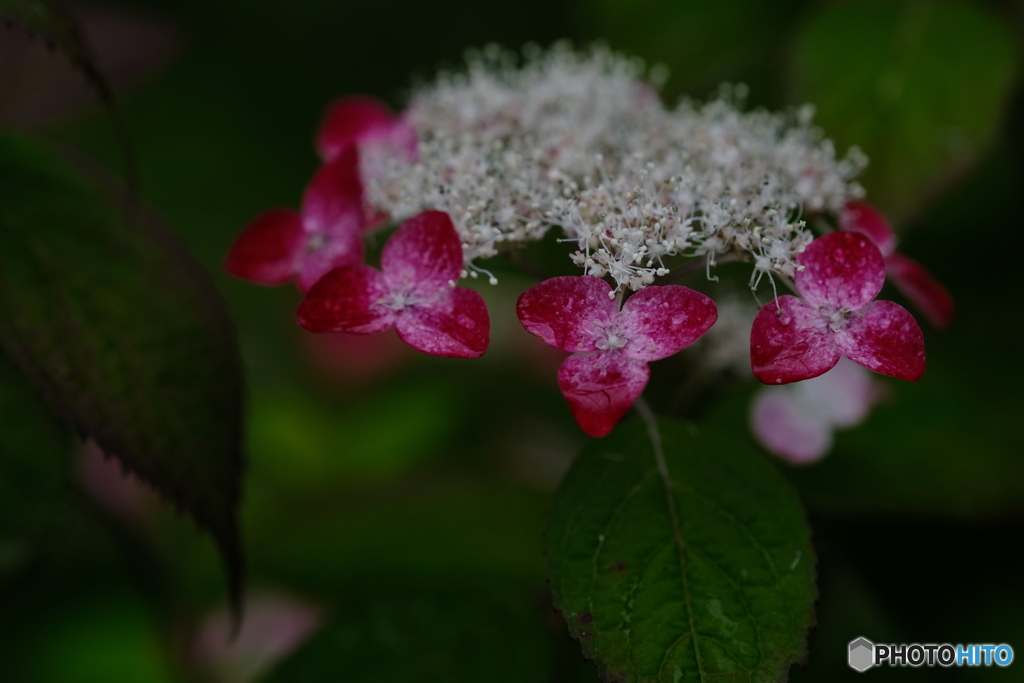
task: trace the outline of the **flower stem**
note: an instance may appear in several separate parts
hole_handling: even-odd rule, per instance
[[[671,494],[670,479],[665,459],[663,447],[655,416],[653,412],[643,396],[641,396],[635,402],[634,407],[647,428],[659,473],[665,485],[672,517],[675,518],[674,498]]]

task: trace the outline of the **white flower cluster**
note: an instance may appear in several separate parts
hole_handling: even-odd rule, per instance
[[[430,208],[449,212],[462,238],[468,273],[480,270],[473,262],[496,255],[503,244],[539,239],[554,225],[579,246],[571,258],[589,274],[612,277],[618,288],[638,290],[671,270],[673,257],[705,257],[708,269],[724,257],[754,263],[753,287],[765,272],[793,276],[795,257],[812,238],[800,219],[805,213],[838,212],[847,200],[863,195],[852,179],[867,162],[857,150],[838,160],[832,145],[812,126],[809,106],[792,115],[742,110],[743,86],[723,88],[720,98],[701,106],[685,100],[672,110],[662,105],[653,82],[644,78],[643,64],[598,47],[582,54],[560,44],[549,51],[529,50],[521,67],[510,54],[493,47],[470,57],[466,73],[446,74],[415,93],[405,114],[419,136],[418,160],[412,161],[383,144],[363,150],[362,162],[368,202],[399,221]]]

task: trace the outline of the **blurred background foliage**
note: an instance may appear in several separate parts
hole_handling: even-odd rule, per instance
[[[203,650],[200,642],[224,605],[223,582],[214,550],[195,529],[58,426],[12,366],[0,363],[0,679],[26,682],[279,681],[595,681],[598,677],[551,608],[545,581],[542,533],[552,491],[583,441],[554,385],[558,358],[522,331],[513,315],[515,297],[531,282],[512,267],[499,265],[500,286],[482,288],[493,318],[492,349],[476,363],[413,354],[393,338],[312,337],[295,326],[296,289],[262,289],[226,278],[219,269],[228,245],[246,222],[268,206],[294,206],[317,162],[310,140],[326,103],[338,95],[367,92],[400,107],[414,82],[460,62],[463,49],[494,41],[513,48],[568,37],[581,44],[597,39],[671,69],[664,96],[705,99],[724,81],[749,84],[751,107],[816,104],[819,122],[841,151],[858,144],[873,161],[863,179],[870,199],[894,217],[903,252],[925,264],[953,292],[958,314],[948,331],[925,328],[930,368],[920,384],[889,383],[889,397],[863,425],[838,435],[835,451],[817,466],[783,469],[807,506],[819,559],[818,625],[810,634],[809,663],[792,680],[847,680],[846,643],[861,635],[879,642],[1007,642],[1024,654],[1024,558],[1014,550],[1024,533],[1024,480],[1020,340],[1024,111],[1020,75],[1024,4],[998,0],[719,0],[526,0],[516,3],[390,0],[373,3],[111,0],[81,9],[83,27],[118,94],[138,165],[141,193],[212,272],[238,327],[247,373],[247,473],[241,514],[252,590],[280,597],[263,631],[248,626],[232,650]],[[124,170],[116,135],[81,79],[17,30],[0,27],[0,124],[82,151],[117,173]],[[714,428],[743,432],[754,383],[736,380],[698,394],[692,416]],[[1020,662],[1008,669],[876,670],[878,680],[1017,680]],[[652,387],[655,406],[667,406],[674,387],[664,376]],[[675,359],[655,364],[654,378],[680,370]]]

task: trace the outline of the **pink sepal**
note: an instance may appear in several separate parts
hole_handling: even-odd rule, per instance
[[[945,328],[951,322],[955,307],[951,295],[925,268],[915,261],[898,253],[894,253],[886,259],[887,271],[898,289],[922,312],[936,328]]]
[[[641,394],[649,378],[649,367],[645,362],[628,358],[620,352],[598,352],[572,355],[563,362],[558,373],[559,386],[575,419],[584,432],[591,436],[602,437],[608,434]]]
[[[228,273],[239,278],[266,285],[281,285],[291,280],[295,273],[295,255],[303,240],[300,215],[295,211],[288,209],[273,209],[260,215],[243,229],[230,248],[224,266]]]
[[[683,286],[670,285],[647,287],[631,296],[624,305],[618,322],[629,343],[622,351],[629,357],[645,361],[658,360],[674,354],[693,343],[709,329],[717,319],[717,307],[709,297]]]
[[[360,264],[331,270],[309,290],[298,308],[297,315],[299,325],[312,332],[335,332],[370,333],[382,331],[392,326],[395,319],[394,311],[380,304],[390,293],[381,273],[366,265]]]
[[[765,386],[754,399],[751,411],[751,426],[755,436],[768,450],[794,464],[806,464],[818,460],[831,449],[833,430],[838,427],[851,427],[863,421],[874,404],[883,393],[880,386],[865,369],[847,359],[841,359],[832,370],[810,380],[781,387]]]
[[[302,205],[302,224],[305,240],[297,256],[297,280],[300,291],[306,292],[326,273],[335,268],[359,263],[364,257],[363,229],[365,222],[361,197],[362,191],[355,162],[354,151],[324,165],[317,171],[304,194]]]
[[[865,235],[855,232],[834,232],[815,239],[799,257],[799,265],[804,267],[795,274],[796,289],[812,307],[826,305],[836,309],[844,307],[850,310],[859,309],[874,299],[881,291],[885,278],[885,266],[883,257],[878,247]]]
[[[874,207],[862,201],[853,200],[846,203],[839,219],[840,228],[845,231],[859,232],[866,235],[882,252],[883,257],[887,257],[894,252],[896,245],[895,235],[887,219]]]
[[[450,291],[450,295],[440,300],[433,306],[412,307],[396,314],[395,324],[399,335],[409,346],[431,355],[462,358],[477,358],[485,352],[489,344],[489,317],[483,298],[475,291],[465,288],[455,288]]]
[[[794,296],[784,295],[760,309],[753,323],[751,333],[751,361],[753,374],[764,384],[783,384],[815,377],[831,369],[839,359],[840,355],[827,321],[816,308]]]
[[[873,371],[909,381],[918,381],[924,373],[926,364],[923,334],[914,317],[900,305],[889,301],[876,301],[855,314],[846,325],[835,333],[835,341],[841,353],[857,363]]]
[[[565,351],[576,352],[594,351],[601,331],[612,324],[618,318],[618,307],[614,298],[610,298],[611,286],[605,281],[593,276],[562,276],[548,279],[524,292],[519,298],[517,304],[517,315],[526,330],[542,339],[546,344]]]
[[[778,387],[766,387],[755,397],[751,411],[751,427],[756,437],[767,450],[794,464],[807,464],[818,460],[831,450],[833,440],[831,423],[815,412],[809,411],[804,397],[789,390],[823,379],[827,374],[793,385]]]
[[[388,107],[378,100],[362,95],[337,99],[329,106],[316,136],[316,148],[322,159],[329,161],[354,146],[360,141],[376,137],[384,137],[388,135],[393,124],[393,117]]]
[[[388,241],[383,250],[381,259],[383,275],[391,288],[414,288],[421,293],[450,289],[450,283],[459,281],[464,262],[461,241],[448,214],[440,211],[425,211],[405,221]]]

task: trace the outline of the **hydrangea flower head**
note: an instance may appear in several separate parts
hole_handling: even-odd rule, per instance
[[[558,375],[559,386],[581,428],[589,435],[599,437],[607,435],[641,394],[649,378],[648,362],[672,355],[691,344],[713,325],[718,316],[715,304],[706,296],[685,287],[672,285],[646,288],[630,297],[620,309],[609,283],[594,276],[564,276],[547,280],[523,293],[517,303],[517,314],[524,327],[549,345],[573,353],[561,365]]]
[[[576,247],[570,258],[585,274],[609,278],[617,292],[638,291],[667,275],[676,257],[705,258],[709,269],[721,258],[754,263],[753,283],[765,275],[793,276],[796,257],[813,236],[798,216],[804,213],[839,212],[845,203],[864,192],[853,180],[866,162],[858,150],[838,159],[833,146],[812,123],[811,107],[790,115],[742,110],[744,88],[724,88],[719,98],[703,105],[685,101],[673,108],[664,107],[642,64],[601,47],[578,53],[562,43],[547,51],[529,50],[522,61],[495,47],[471,55],[465,72],[447,73],[414,91],[404,116],[418,136],[417,159],[381,146],[377,155],[362,160],[367,202],[375,209],[400,220],[428,209],[449,213],[464,245],[465,269],[473,273],[477,262],[495,256],[508,245],[540,239],[554,228]]]
[[[305,191],[300,210],[274,209],[261,214],[244,229],[230,248],[224,267],[227,272],[237,277],[265,285],[280,285],[295,279],[300,290],[306,291],[322,276],[333,268],[360,262],[364,254],[362,235],[365,223],[362,201],[362,190],[354,151],[350,151],[319,168]]]
[[[844,230],[860,232],[868,236],[880,249],[884,258],[886,272],[897,287],[926,317],[936,328],[944,328],[950,323],[954,309],[954,303],[948,291],[919,263],[895,251],[897,241],[889,222],[877,209],[862,201],[850,200],[845,206],[840,216],[840,227]]]
[[[808,464],[818,460],[831,450],[834,429],[855,426],[865,419],[874,404],[883,393],[876,380],[863,368],[846,359],[841,359],[834,368],[819,376],[802,382],[781,386],[764,386],[752,402],[750,419],[752,431],[756,437],[769,451],[793,464]]]
[[[916,321],[903,307],[888,301],[873,301],[884,284],[885,268],[882,254],[872,241],[862,233],[841,231],[828,234],[814,240],[799,257],[795,281],[796,288],[803,298],[784,294],[761,309],[754,321],[750,337],[751,364],[755,376],[765,384],[780,384],[812,378],[830,370],[843,355],[873,371],[915,382],[923,375],[925,367],[923,335]]]
[[[448,214],[437,211],[427,211],[407,220],[391,237],[383,249],[380,271],[363,264],[345,266],[331,271],[312,287],[298,308],[298,320],[301,326],[312,332],[374,333],[395,327],[401,339],[414,348],[432,355],[467,358],[483,355],[489,343],[489,317],[482,298],[476,291],[455,286],[463,267],[462,247]]]

